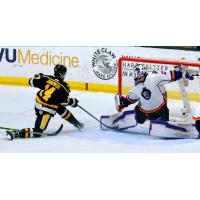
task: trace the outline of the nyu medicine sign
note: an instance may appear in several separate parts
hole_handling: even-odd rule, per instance
[[[49,50],[44,51],[46,52],[40,53],[42,52],[37,52],[37,53],[31,49],[24,50],[20,49],[12,48],[0,48],[0,62],[7,61],[5,62],[12,63],[16,63],[22,65],[28,64],[31,65],[44,65],[53,66],[59,63],[70,67],[79,67],[79,57],[75,56],[73,56],[63,55],[63,52],[56,53],[56,54]]]

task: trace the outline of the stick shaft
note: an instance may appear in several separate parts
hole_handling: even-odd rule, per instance
[[[92,117],[101,124],[106,127],[110,129],[115,129],[117,128],[111,127],[107,125],[102,122],[89,112],[79,105],[76,105],[85,112]]]
[[[77,106],[85,112],[96,120],[104,125],[102,122],[93,115],[86,110],[82,107],[79,105]]]

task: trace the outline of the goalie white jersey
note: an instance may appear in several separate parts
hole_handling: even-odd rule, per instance
[[[170,73],[161,74],[163,73],[157,74],[151,74],[153,73],[148,74],[144,82],[142,83],[137,84],[133,85],[133,90],[132,90],[128,93],[127,98],[131,101],[136,101],[136,100],[140,102],[140,108],[143,112],[147,113],[151,113],[156,111],[160,109],[165,105],[167,104],[167,94],[164,85],[174,80],[173,76],[174,72],[168,72]]]
[[[200,106],[198,106],[195,111],[194,115],[193,116],[193,120],[198,121],[200,120]]]

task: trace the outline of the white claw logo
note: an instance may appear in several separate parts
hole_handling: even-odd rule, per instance
[[[117,62],[115,54],[111,51],[107,51],[109,50],[106,48],[100,48],[102,49],[98,49],[94,54],[92,58],[92,64],[93,70],[97,77],[104,80],[108,80],[114,77],[117,71]]]

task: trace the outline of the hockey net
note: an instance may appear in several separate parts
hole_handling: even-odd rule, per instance
[[[187,68],[190,73],[195,74],[194,81],[189,81],[183,78],[178,81],[170,83],[165,86],[167,92],[168,102],[168,106],[170,110],[170,115],[171,119],[178,120],[184,120],[188,121],[197,106],[200,105],[200,80],[199,76],[200,68],[200,62],[189,62],[185,60],[174,61],[174,60],[157,59],[135,58],[129,58],[123,57],[118,60],[118,93],[121,94],[126,95],[132,88],[133,83],[134,79],[133,74],[133,70],[138,64],[143,65],[147,72],[152,73],[167,72],[165,71],[173,70],[175,66],[180,65]]]

